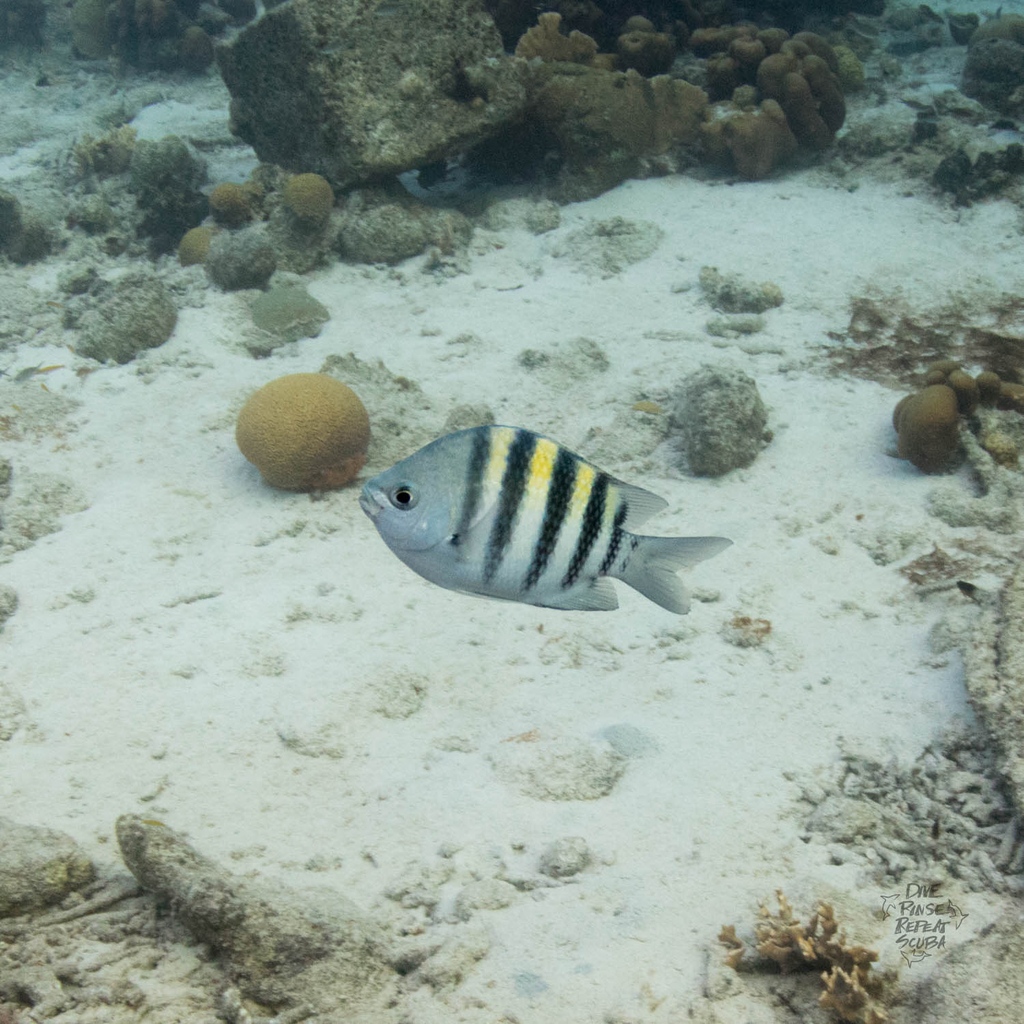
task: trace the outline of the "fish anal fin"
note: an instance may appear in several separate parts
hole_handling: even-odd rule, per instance
[[[553,598],[546,594],[542,606],[566,610],[594,611],[615,610],[618,606],[618,600],[614,585],[609,578],[599,578],[590,583],[581,583],[564,591]]]

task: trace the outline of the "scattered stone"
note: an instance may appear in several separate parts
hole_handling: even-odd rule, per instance
[[[0,679],[0,742],[5,742],[11,739],[19,729],[25,725],[27,720],[27,711],[23,698]]]
[[[93,880],[95,872],[92,862],[81,850],[72,838],[63,833],[47,828],[18,824],[6,818],[0,818],[0,918],[19,915],[58,903],[70,893],[81,888]]]
[[[351,195],[345,205],[338,237],[338,248],[344,258],[360,262],[393,264],[420,254],[433,245],[443,255],[449,256],[464,248],[472,234],[472,223],[457,210],[434,209],[406,195],[379,188],[359,190]]]
[[[710,319],[705,326],[707,333],[715,337],[731,338],[758,333],[764,330],[766,323],[764,316],[760,314],[749,314],[737,313],[735,314],[725,314]]]
[[[40,538],[59,530],[62,516],[87,509],[88,503],[76,485],[65,478],[51,474],[25,473],[17,476],[13,492],[3,505],[3,529],[0,533],[0,556],[8,557],[14,552],[27,549]]]
[[[966,460],[975,480],[976,488],[968,489],[955,477],[944,477],[927,495],[928,512],[948,525],[955,527],[981,527],[1006,535],[1017,533],[1024,522],[1024,475],[999,463],[982,445],[971,430],[961,430],[960,437]]]
[[[438,950],[416,970],[415,981],[425,982],[436,992],[446,992],[455,989],[469,973],[477,962],[487,955],[491,947],[491,941],[486,931],[470,925],[468,929],[447,939]]]
[[[490,910],[501,909],[511,905],[518,896],[518,891],[512,884],[497,878],[489,878],[470,882],[456,895],[454,909],[456,919],[463,921],[469,920],[478,909]]]
[[[767,427],[767,413],[754,380],[741,371],[722,367],[704,366],[684,382],[675,394],[670,419],[679,436],[680,447],[690,472],[702,476],[720,476],[732,470],[749,466],[772,436]]]
[[[552,249],[552,254],[557,257],[566,257],[579,270],[605,278],[615,276],[628,267],[645,259],[654,253],[664,238],[664,231],[655,223],[643,221],[631,221],[619,216],[593,222],[572,231]]]
[[[608,795],[613,789],[625,770],[628,761],[607,742],[593,743],[571,738],[546,740],[527,737],[504,743],[490,758],[500,779],[517,787],[524,795],[540,800],[593,800]]]
[[[1012,803],[999,775],[991,740],[979,729],[945,734],[909,763],[892,759],[883,762],[842,747],[842,765],[834,781],[804,788],[803,799],[812,807],[805,820],[806,837],[824,844],[832,864],[854,864],[866,871],[883,892],[907,878],[955,879],[969,890],[1024,893],[1024,850],[1014,824]]]
[[[559,206],[550,200],[520,197],[492,201],[479,217],[481,225],[490,230],[497,231],[509,228],[522,228],[536,235],[545,233],[558,227],[561,222],[561,214]]]
[[[300,284],[277,285],[257,296],[250,306],[253,321],[265,337],[245,341],[246,347],[255,356],[264,357],[278,347],[308,337],[317,337],[323,325],[331,318],[327,308],[309,294],[305,287]]]
[[[236,231],[223,231],[212,237],[205,261],[205,267],[210,280],[225,291],[265,288],[277,265],[276,256],[266,229],[263,225],[255,225]]]
[[[427,676],[409,672],[404,672],[399,674],[389,674],[380,678],[370,685],[373,711],[389,719],[405,719],[410,717],[422,708],[428,691],[429,681]]]
[[[103,362],[128,363],[143,351],[160,346],[171,336],[177,321],[176,307],[168,291],[159,279],[145,272],[136,272],[125,276],[98,292],[92,305],[82,316],[79,323],[80,339],[75,347],[78,354]]]
[[[577,875],[591,863],[592,857],[588,844],[582,837],[570,836],[553,841],[541,854],[539,868],[540,872],[552,878],[567,878]]]
[[[758,314],[779,306],[784,302],[780,287],[772,282],[752,283],[736,274],[723,274],[715,267],[706,266],[701,268],[699,280],[700,286],[707,300],[717,312],[733,314]]]

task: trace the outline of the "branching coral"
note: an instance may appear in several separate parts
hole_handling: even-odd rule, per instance
[[[773,962],[783,974],[795,971],[820,971],[824,990],[819,998],[819,1005],[835,1012],[839,1019],[850,1024],[883,1024],[889,1018],[878,1001],[882,982],[871,970],[871,966],[878,958],[878,953],[865,947],[847,945],[845,934],[839,932],[832,905],[820,902],[817,909],[804,926],[794,915],[793,909],[781,890],[776,890],[779,911],[773,914],[765,904],[761,905],[755,929],[756,950],[762,960]],[[737,970],[745,953],[745,944],[736,936],[735,926],[724,926],[719,935],[719,941],[728,948],[726,963]]]

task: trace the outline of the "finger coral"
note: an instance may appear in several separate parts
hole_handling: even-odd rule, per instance
[[[840,78],[841,62],[832,47],[816,33],[802,32],[790,38],[786,32],[776,28],[759,30],[752,22],[698,30],[690,38],[690,47],[699,55],[706,57],[706,85],[712,103],[704,130],[706,146],[711,159],[730,157],[739,175],[750,180],[762,179],[793,156],[799,146],[820,151],[828,146],[845,120],[845,102]]]
[[[616,42],[619,70],[633,69],[647,77],[667,73],[671,67],[675,56],[675,40],[666,33],[656,31],[654,25],[647,19],[636,15],[627,21]]]
[[[337,489],[351,482],[365,463],[370,436],[369,419],[365,408],[355,393],[343,383],[325,374],[299,373],[280,377],[263,386],[251,396],[240,411],[236,426],[236,442],[244,457],[258,468],[265,482],[279,488],[295,490]]]
[[[790,128],[783,109],[775,100],[767,99],[756,108],[745,109],[731,104],[717,104],[713,115],[702,127],[709,157],[713,160],[728,158],[740,176],[751,181],[764,179],[777,167],[787,162],[797,151],[798,143]]]
[[[827,42],[813,33],[803,32],[782,44],[779,52],[766,57],[757,69],[757,86],[764,97],[777,100],[783,108],[789,125],[800,144],[812,149],[823,149],[831,143],[845,119],[845,103],[838,77],[839,64],[834,52]]]

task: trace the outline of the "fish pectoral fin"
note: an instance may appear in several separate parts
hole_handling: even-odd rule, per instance
[[[547,599],[538,603],[545,607],[567,610],[614,610],[618,608],[618,601],[615,588],[610,579],[599,578],[590,583],[577,585],[563,592],[553,599]]]
[[[460,561],[470,561],[481,556],[478,554],[484,550],[492,529],[493,523],[497,513],[497,504],[479,512],[475,518],[461,530],[451,534],[446,541],[456,559]]]

